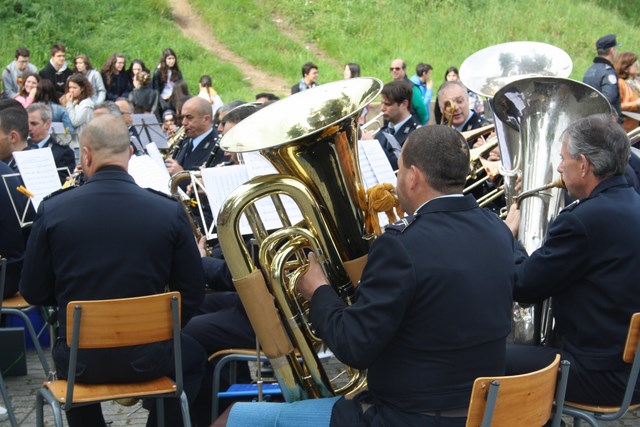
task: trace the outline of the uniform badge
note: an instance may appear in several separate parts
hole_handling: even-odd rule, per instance
[[[608,76],[608,80],[611,85],[616,84],[617,80],[616,76],[613,74],[609,74]]]

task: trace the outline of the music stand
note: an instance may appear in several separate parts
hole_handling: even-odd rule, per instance
[[[156,116],[150,113],[146,113],[144,114],[133,114],[132,117],[134,127],[138,133],[141,143],[145,146],[152,142],[161,150],[169,148],[164,134]]]
[[[31,198],[22,195],[20,196],[26,198],[26,203],[23,203],[19,200],[14,200],[13,192],[10,187],[21,185],[21,175],[17,173],[2,175],[2,179],[15,214],[21,228],[30,227],[33,221],[27,218],[30,212],[34,211],[29,209],[32,205]]]

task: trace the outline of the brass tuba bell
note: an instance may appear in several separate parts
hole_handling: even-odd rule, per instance
[[[317,355],[322,343],[307,320],[308,306],[295,291],[295,283],[306,267],[305,250],[310,249],[316,253],[330,284],[346,303],[350,302],[368,254],[368,243],[365,239],[364,187],[361,179],[358,158],[358,120],[361,110],[379,94],[383,84],[375,78],[356,78],[321,85],[281,100],[253,114],[232,128],[221,140],[221,148],[229,152],[258,151],[273,164],[280,174],[257,177],[238,188],[225,200],[218,217],[218,237],[239,295],[265,354],[270,359],[286,401],[359,392],[366,384],[365,374],[348,368],[349,378],[344,385],[338,385],[330,380]],[[279,212],[283,228],[270,233],[262,224],[256,202],[270,196]],[[261,269],[256,266],[243,242],[238,221],[245,213],[258,243]],[[298,224],[291,224],[279,199],[280,194],[294,200],[304,219]]]

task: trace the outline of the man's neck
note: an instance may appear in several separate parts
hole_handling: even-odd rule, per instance
[[[408,112],[406,112],[404,116],[400,119],[395,122],[394,122],[390,120],[390,122],[394,127],[405,123],[411,116],[412,115]]]

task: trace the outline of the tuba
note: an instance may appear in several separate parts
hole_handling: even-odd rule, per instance
[[[548,225],[557,214],[563,205],[562,185],[556,168],[562,133],[574,120],[594,114],[611,113],[611,108],[606,98],[598,91],[583,83],[565,78],[551,77],[533,77],[520,79],[508,84],[497,92],[491,102],[494,113],[499,121],[519,134],[519,146],[507,154],[521,157],[517,160],[507,157],[507,161],[518,166],[518,173],[522,178],[522,191],[526,198],[515,198],[520,202],[521,214],[520,232],[518,238],[529,254],[541,246],[547,233]],[[548,299],[539,312],[532,307],[525,307],[515,304],[513,335],[516,342],[549,344],[551,321]]]
[[[369,246],[365,234],[364,187],[361,180],[358,159],[358,121],[361,110],[379,94],[383,83],[373,78],[356,78],[326,84],[298,93],[256,112],[232,128],[221,140],[221,148],[229,152],[258,151],[274,165],[279,174],[256,177],[235,190],[225,201],[218,216],[218,237],[239,295],[265,354],[270,360],[286,401],[292,401],[310,398],[355,394],[366,386],[365,373],[346,367],[347,378],[342,385],[330,379],[317,354],[322,344],[308,321],[308,303],[298,296],[294,285],[306,266],[306,250],[311,249],[316,253],[329,282],[346,303],[350,303],[366,260]],[[265,229],[255,203],[266,197],[271,197],[278,211],[283,227],[271,233]],[[253,261],[240,233],[239,221],[243,214],[247,216],[259,248],[260,269]],[[302,212],[303,221],[291,225],[279,196],[291,198]]]

